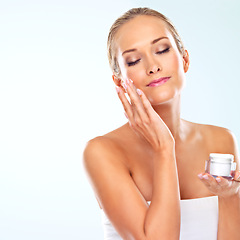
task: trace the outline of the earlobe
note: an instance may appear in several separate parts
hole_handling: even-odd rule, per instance
[[[126,92],[124,86],[123,87],[124,84],[122,79],[118,77],[117,77],[114,75],[112,75],[112,78],[116,86],[120,87],[120,89],[121,87],[123,91]]]
[[[112,75],[112,79],[113,79],[115,85],[119,87],[121,86],[121,79],[116,77],[115,75]]]

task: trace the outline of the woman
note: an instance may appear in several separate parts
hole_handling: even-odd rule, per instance
[[[128,123],[109,133],[91,140],[87,145],[84,152],[84,164],[104,217],[105,239],[147,240],[172,239],[216,239],[220,240],[229,239],[240,239],[238,232],[240,224],[240,184],[235,180],[240,176],[237,143],[233,134],[227,129],[215,126],[193,123],[180,118],[180,108],[181,92],[185,83],[185,75],[189,67],[189,55],[172,23],[163,15],[153,10],[146,8],[136,8],[128,11],[121,17],[117,19],[110,30],[108,41],[109,60],[117,93],[124,108]],[[238,170],[234,174],[234,180],[228,180],[221,177],[215,178],[204,172],[205,162],[210,153],[229,153],[234,155]]]

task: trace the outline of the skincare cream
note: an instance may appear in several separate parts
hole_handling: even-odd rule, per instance
[[[210,174],[214,177],[220,176],[224,177],[228,179],[232,179],[231,171],[235,171],[236,169],[236,164],[234,161],[234,156],[231,154],[230,154],[211,153],[210,152],[209,160],[206,161],[205,168],[205,172],[206,172]]]

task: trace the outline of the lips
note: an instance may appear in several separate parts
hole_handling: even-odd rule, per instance
[[[147,85],[147,86],[152,87],[159,86],[163,84],[169,80],[171,78],[169,77],[164,77],[154,80]]]

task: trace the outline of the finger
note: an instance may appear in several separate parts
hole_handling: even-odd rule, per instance
[[[237,180],[233,179],[233,181],[240,184],[240,178],[236,179]]]
[[[235,171],[234,179],[236,180],[239,179],[240,181],[239,177],[240,179],[240,171]]]
[[[116,87],[116,90],[118,94],[118,96],[124,108],[124,113],[129,122],[129,123],[131,127],[137,135],[140,136],[142,133],[139,134],[139,133],[136,128],[136,125],[138,126],[138,124],[136,124],[136,119],[136,113],[134,114],[133,108],[131,104],[129,102],[122,89],[118,87]]]
[[[133,113],[140,117],[140,119],[145,119],[149,117],[147,115],[141,99],[138,93],[137,94],[137,90],[134,85],[130,80],[128,80],[126,81],[127,85],[127,92],[131,101],[132,106],[133,105],[135,112]]]
[[[140,89],[137,89],[140,94],[139,94],[142,100],[143,106],[150,120],[150,121],[154,119],[156,119],[156,113],[147,97],[146,96]],[[157,118],[158,122],[160,120],[163,125],[162,131],[163,129],[164,128],[168,128],[167,126],[160,116],[158,114]]]
[[[214,177],[207,173],[204,173],[202,176],[201,180],[207,187],[212,188],[216,188],[218,187],[218,183],[216,181]]]
[[[208,186],[210,185],[209,182],[209,178],[208,174],[204,173],[199,174],[198,176],[203,183]]]
[[[137,119],[140,119],[138,112],[137,113],[136,108],[133,101],[131,99],[129,94],[129,90],[130,86],[129,85],[129,81],[124,81],[126,82],[122,82],[122,85],[124,89],[124,91],[127,95],[127,98],[125,94],[124,94],[128,101],[128,103],[130,99],[130,104],[129,102],[131,109],[131,117],[130,115],[131,122],[129,122],[132,128],[134,128],[136,127],[134,126],[139,124],[135,124],[137,120],[137,122],[141,122],[138,120]]]
[[[220,186],[223,188],[225,188],[229,186],[230,184],[229,180],[227,180],[227,179],[220,176],[219,175],[216,179],[216,181],[219,185]]]
[[[234,176],[233,174],[234,178],[233,180],[239,182],[240,182],[240,171],[236,171],[238,170],[234,171]]]
[[[140,97],[137,92],[137,90],[134,85],[132,81],[128,80],[126,80],[125,87],[127,93],[129,97],[131,103],[130,103],[132,110],[132,122],[131,127],[135,130],[139,131],[140,129],[143,130],[144,130],[143,124],[144,122],[148,122],[148,117],[144,111],[144,109],[142,105]]]
[[[150,117],[153,112],[153,110],[152,106],[150,102],[144,93],[139,89],[137,89],[137,92],[140,97],[140,98],[142,101],[143,106],[148,116]]]
[[[125,95],[122,89],[118,87],[116,87],[116,90],[119,98],[123,106],[125,112],[129,121],[132,122],[133,120],[133,114],[131,105]]]

